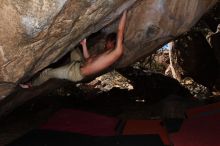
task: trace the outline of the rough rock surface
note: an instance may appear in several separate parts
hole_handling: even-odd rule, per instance
[[[218,61],[218,75],[215,81],[214,85],[214,89],[220,91],[220,40],[219,42],[220,38],[220,25],[219,23],[219,28],[218,32],[212,34],[209,39],[210,41],[210,45],[214,51],[215,56],[217,61]]]
[[[195,81],[211,89],[214,85],[219,75],[219,71],[220,65],[219,65],[215,56],[214,50],[210,47],[207,41],[203,35],[199,32],[191,32],[186,35],[182,37],[175,42],[175,47],[177,50],[177,56],[179,65],[182,67],[184,76],[192,77]]]
[[[0,80],[0,99],[2,99],[12,92],[14,87],[20,82],[30,79],[34,74],[59,59],[76,46],[80,40],[101,29],[118,18],[125,9],[129,8],[125,37],[125,51],[124,55],[118,63],[116,67],[121,67],[126,66],[135,61],[150,54],[154,50],[161,46],[164,43],[188,30],[196,23],[205,12],[215,4],[217,0],[185,0],[183,1],[175,0],[90,0],[24,0],[16,1],[14,0],[2,0],[0,4]]]

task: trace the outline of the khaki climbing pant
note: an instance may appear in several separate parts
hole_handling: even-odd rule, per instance
[[[56,68],[48,68],[41,72],[41,73],[38,78],[33,81],[32,84],[34,86],[38,86],[50,79],[53,78],[62,79],[66,79],[75,82],[82,80],[84,77],[81,73],[80,66],[81,68],[82,61],[83,59],[80,50],[76,49],[74,49],[71,53],[71,63],[67,64],[67,65]]]

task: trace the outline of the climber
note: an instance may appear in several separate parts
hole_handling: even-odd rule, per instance
[[[114,37],[112,33],[108,38],[107,36],[107,38],[105,46],[105,52],[92,56],[89,54],[86,43],[86,39],[83,40],[79,43],[82,45],[83,51],[83,59],[80,50],[76,49],[74,49],[71,53],[71,63],[67,64],[67,65],[56,68],[48,68],[41,72],[41,73],[38,78],[34,80],[31,84],[29,83],[25,84],[21,84],[19,85],[23,88],[29,88],[33,86],[38,86],[50,79],[52,78],[65,79],[75,82],[76,82],[80,81],[86,77],[96,74],[102,71],[110,66],[114,63],[122,56],[124,48],[123,47],[123,36],[125,28],[126,18],[127,12],[125,11],[122,16],[119,23],[117,35],[117,40],[114,41]]]

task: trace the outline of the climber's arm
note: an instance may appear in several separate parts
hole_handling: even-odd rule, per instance
[[[125,27],[126,17],[126,11],[125,11],[122,16],[119,23],[117,37],[117,42],[116,46],[114,50],[109,50],[105,52],[100,55],[99,55],[94,58],[88,59],[90,60],[86,62],[84,66],[81,67],[81,71],[82,75],[87,76],[97,73],[105,69],[111,65],[119,59],[123,53],[124,48],[123,47],[123,35]]]
[[[87,59],[91,56],[90,55],[88,51],[86,39],[84,39],[79,43],[82,45],[83,51],[83,55],[85,59]]]

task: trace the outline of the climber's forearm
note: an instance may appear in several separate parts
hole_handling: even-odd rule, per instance
[[[85,59],[87,59],[91,56],[90,55],[88,51],[87,45],[85,44],[82,45],[83,51],[83,55]]]
[[[123,37],[125,28],[127,13],[127,11],[124,11],[122,16],[119,22],[118,30],[117,35],[117,44],[115,45],[122,46],[123,42]]]
[[[88,59],[90,56],[87,46],[87,41],[88,40],[84,39],[79,43],[82,45],[83,53],[83,55],[85,59]]]

